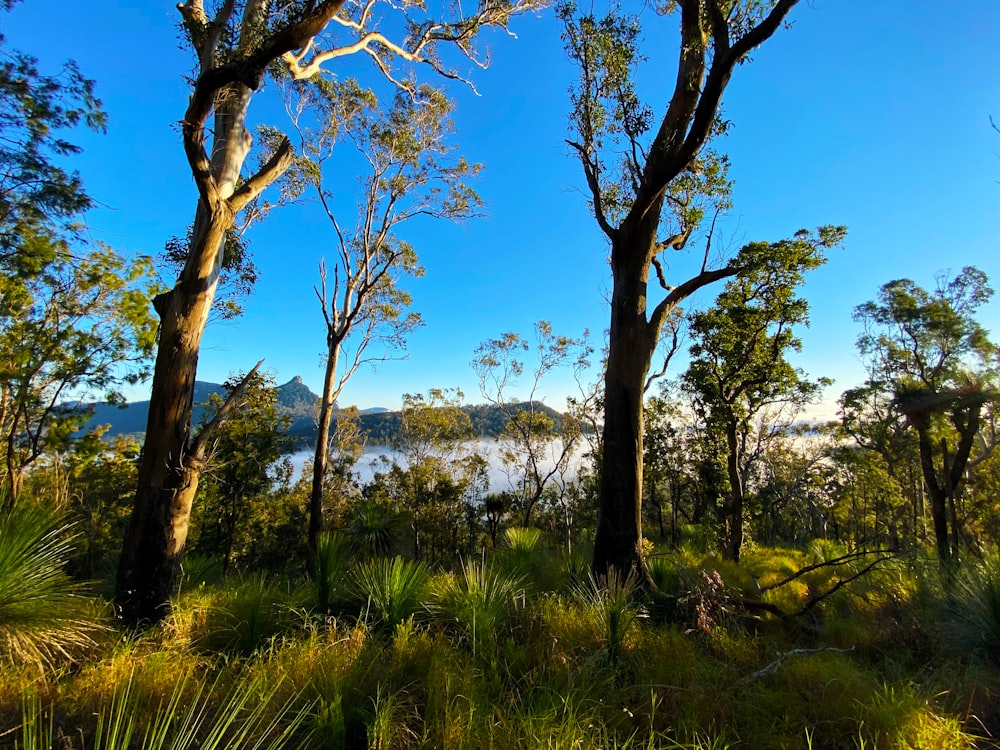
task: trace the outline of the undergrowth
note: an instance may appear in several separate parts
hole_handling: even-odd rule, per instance
[[[495,556],[467,562],[456,571],[431,571],[409,560],[376,558],[351,566],[335,540],[316,580],[280,585],[259,577],[189,588],[176,599],[168,622],[140,636],[107,635],[44,665],[8,653],[0,678],[0,747],[15,748],[307,747],[334,750],[361,748],[635,748],[711,749],[726,748],[995,748],[1000,672],[988,659],[991,589],[930,586],[927,572],[893,559],[822,600],[807,617],[789,616],[865,563],[861,560],[796,576],[803,568],[843,554],[838,549],[785,550],[756,548],[738,567],[707,555],[661,552],[650,558],[654,589],[645,594],[634,580],[588,581],[552,586],[552,571],[568,569],[560,557],[529,538],[515,538]],[[971,616],[962,618],[958,597],[964,597]]]

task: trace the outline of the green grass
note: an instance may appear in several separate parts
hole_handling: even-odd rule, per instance
[[[357,600],[363,605],[364,618],[382,633],[390,633],[400,624],[422,611],[425,591],[430,576],[424,563],[395,557],[390,559],[382,558],[363,562],[354,572],[354,587]]]
[[[317,595],[312,583],[290,589],[255,577],[221,586],[203,586],[177,597],[170,621],[147,634],[103,642],[68,661],[59,655],[48,670],[7,662],[0,673],[0,748],[71,747],[75,750],[120,747],[303,747],[333,750],[356,748],[595,748],[701,750],[725,748],[811,748],[815,750],[993,747],[978,735],[1000,726],[1000,670],[978,652],[958,650],[943,586],[925,593],[916,573],[901,564],[852,591],[840,591],[821,605],[822,616],[803,624],[731,611],[703,630],[679,603],[674,618],[644,617],[648,603],[632,581],[589,582],[562,590],[527,588],[502,552],[432,575],[422,564],[400,559],[363,561],[350,575],[353,594],[323,618],[311,614]],[[815,552],[757,548],[738,569],[706,555],[663,553],[650,572],[680,602],[720,567],[719,607],[734,608],[724,597],[770,575],[783,577],[816,558]],[[534,564],[560,569],[557,553],[534,547]],[[804,580],[808,595],[834,580],[825,570]]]
[[[524,594],[522,578],[517,575],[503,572],[484,560],[466,562],[456,574],[445,576],[437,581],[431,594],[429,608],[434,616],[471,648],[473,654],[493,651],[498,638],[504,635],[503,629],[511,620],[516,609],[523,604]]]

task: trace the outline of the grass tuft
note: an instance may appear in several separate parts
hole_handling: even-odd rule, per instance
[[[354,583],[356,595],[365,607],[365,612],[376,630],[383,634],[391,634],[397,626],[421,610],[424,595],[429,576],[426,566],[420,562],[397,558],[366,561],[354,573]]]
[[[82,584],[72,581],[63,569],[72,552],[73,534],[70,526],[56,522],[40,511],[29,507],[17,506],[0,514],[0,662],[31,665],[39,669],[54,667],[61,660],[68,660],[96,645],[95,635],[106,628],[100,606],[84,595]]]

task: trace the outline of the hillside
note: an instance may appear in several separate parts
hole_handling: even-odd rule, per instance
[[[280,412],[291,417],[292,421],[288,433],[295,438],[296,449],[309,448],[316,441],[315,406],[319,397],[297,376],[277,388],[277,403]],[[89,430],[99,425],[111,425],[105,436],[111,438],[121,435],[140,434],[145,431],[149,400],[133,402],[121,407],[101,403],[93,404],[94,413],[83,429]],[[369,444],[386,445],[394,443],[400,424],[400,413],[379,406],[360,411],[360,424],[362,432],[368,435]],[[482,404],[463,406],[462,410],[469,415],[475,435],[479,437],[496,437],[506,424],[503,412],[495,406]],[[198,381],[195,385],[195,404],[194,423],[200,422],[204,415],[203,404],[214,394],[224,394],[224,387],[220,384]],[[558,431],[562,417],[560,413],[542,404],[536,404],[535,408],[543,412],[552,419]],[[526,403],[518,405],[526,407]]]

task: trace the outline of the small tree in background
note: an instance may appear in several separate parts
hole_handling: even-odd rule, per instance
[[[533,345],[516,333],[511,332],[481,344],[472,363],[479,379],[480,390],[485,399],[502,413],[505,422],[498,438],[499,457],[510,479],[509,497],[519,514],[522,528],[530,525],[533,512],[546,491],[561,474],[565,475],[574,452],[580,443],[582,426],[571,414],[563,414],[558,426],[537,398],[544,376],[567,364],[579,371],[589,366],[588,357],[592,353],[585,337],[579,340],[553,334],[550,324],[541,320],[536,326]],[[532,349],[537,362],[529,375],[529,385],[525,400],[514,399],[512,392],[525,369],[523,356]]]
[[[420,217],[459,220],[474,216],[481,202],[467,184],[479,169],[453,153],[452,105],[442,93],[426,85],[398,92],[390,107],[381,108],[376,95],[353,80],[343,82],[320,79],[286,85],[285,98],[299,141],[300,154],[285,175],[284,186],[289,199],[307,195],[316,199],[330,223],[336,251],[332,263],[320,262],[320,286],[315,290],[322,308],[326,330],[325,372],[319,408],[317,438],[312,468],[308,546],[312,550],[323,527],[324,486],[337,400],[349,380],[362,364],[383,361],[405,346],[405,336],[421,323],[419,314],[407,311],[412,299],[399,283],[423,273],[413,247],[396,234],[407,222]],[[360,177],[360,194],[352,228],[339,215],[331,180],[331,164],[344,145],[354,148],[370,171]]]
[[[980,437],[984,408],[1000,399],[995,383],[999,350],[974,316],[994,293],[984,272],[968,266],[953,278],[939,277],[935,290],[927,291],[908,279],[899,279],[881,286],[878,299],[856,307],[855,317],[864,327],[857,344],[870,373],[866,386],[874,403],[887,405],[885,422],[890,425],[900,418],[916,432],[923,480],[929,497],[937,552],[943,566],[957,556],[961,540],[961,521],[958,505],[967,470]],[[988,444],[978,450],[992,450]]]
[[[787,353],[802,349],[793,327],[808,324],[808,302],[795,294],[806,271],[819,267],[825,260],[821,251],[840,242],[844,234],[843,228],[824,228],[816,235],[801,231],[794,239],[776,243],[754,243],[743,248],[736,262],[746,269],[728,283],[711,308],[691,316],[691,363],[684,377],[684,384],[696,397],[707,423],[717,423],[725,437],[729,501],[725,514],[724,554],[737,561],[743,544],[747,464],[756,418],[768,406],[787,402],[799,408],[814,400],[828,380],[810,381],[786,360]]]
[[[272,376],[255,373],[248,380],[244,375],[232,376],[223,386],[225,395],[212,394],[207,405],[206,419],[214,418],[230,393],[242,382],[246,382],[241,409],[223,424],[214,436],[202,487],[202,507],[198,516],[199,528],[195,550],[221,557],[224,572],[228,572],[235,555],[239,556],[248,544],[246,527],[255,506],[270,497],[275,479],[275,469],[284,454],[292,448],[292,441],[286,433],[291,421],[291,417],[279,415],[277,407],[277,392]]]

